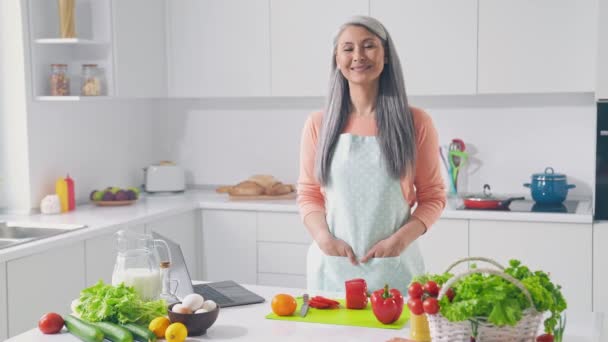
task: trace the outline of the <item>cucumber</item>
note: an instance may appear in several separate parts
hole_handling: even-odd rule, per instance
[[[62,319],[64,319],[65,325],[69,332],[84,341],[89,342],[102,342],[104,338],[103,332],[98,328],[82,320],[71,315],[67,315]]]
[[[115,342],[133,342],[133,336],[130,331],[124,328],[117,324],[108,322],[98,322],[92,323],[104,333],[106,339]]]
[[[134,340],[145,342],[156,342],[157,338],[155,334],[146,327],[131,323],[123,324],[121,326],[127,329],[133,334]]]

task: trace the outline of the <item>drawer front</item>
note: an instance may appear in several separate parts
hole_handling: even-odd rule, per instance
[[[304,243],[311,243],[312,241],[305,226],[301,220],[299,214],[294,213],[259,212],[257,218],[258,230],[257,241]]]
[[[299,275],[306,275],[306,258],[309,245],[305,244],[279,243],[267,242],[258,242],[258,273],[275,273]]]
[[[273,286],[293,288],[303,289],[307,287],[306,280],[306,276],[300,275],[281,274],[269,273],[258,273],[258,285]]]

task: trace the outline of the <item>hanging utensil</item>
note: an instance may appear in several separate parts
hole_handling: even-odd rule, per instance
[[[450,193],[456,193],[456,189],[454,186],[454,184],[452,176],[452,172],[446,156],[445,149],[442,145],[439,148],[440,155],[445,169],[448,176],[449,183]]]
[[[464,202],[465,208],[472,209],[506,210],[509,206],[512,201],[519,200],[524,200],[524,197],[500,197],[492,195],[490,186],[488,184],[484,184],[483,190],[483,194],[479,195],[471,195],[464,198]]]
[[[465,152],[466,146],[463,140],[458,138],[454,138],[449,145],[449,152],[448,157],[450,164],[450,176],[451,176],[455,191],[456,193],[458,186],[458,176],[460,168],[463,166],[468,156],[469,155]]]

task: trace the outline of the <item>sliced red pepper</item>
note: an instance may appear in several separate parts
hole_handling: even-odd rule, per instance
[[[346,307],[349,309],[362,309],[366,307],[368,301],[367,290],[367,286],[365,280],[360,278],[352,279],[345,282],[346,302]]]
[[[322,296],[315,296],[311,299],[321,302],[326,303],[330,305],[339,305],[339,302]]]

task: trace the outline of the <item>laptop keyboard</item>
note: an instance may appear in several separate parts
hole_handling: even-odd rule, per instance
[[[198,284],[193,286],[194,292],[203,296],[205,300],[211,299],[215,302],[221,307],[230,304],[234,303],[234,301],[213,288],[205,284]]]

